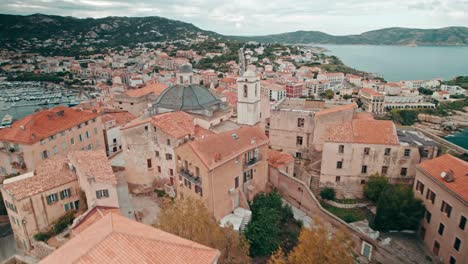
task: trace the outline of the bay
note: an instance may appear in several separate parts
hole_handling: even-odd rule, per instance
[[[468,128],[466,128],[453,134],[445,137],[443,138],[446,140],[457,145],[466,149],[468,149]]]
[[[328,49],[327,54],[335,55],[342,60],[344,64],[356,69],[381,75],[388,81],[413,80],[428,80],[438,78],[442,78],[448,80],[461,75],[468,76],[468,46],[419,46],[415,47],[403,46],[384,46],[362,45],[315,45]]]

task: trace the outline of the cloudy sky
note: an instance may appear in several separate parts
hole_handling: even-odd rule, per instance
[[[339,35],[348,34],[355,34],[370,30],[393,26],[421,28],[436,28],[450,26],[468,26],[468,0],[292,0],[159,0],[128,1],[118,0],[0,0],[0,13],[15,14],[26,14],[41,13],[79,17],[134,16],[160,16],[192,23],[203,29],[215,31],[222,34],[239,35],[261,35],[300,30],[317,30]]]

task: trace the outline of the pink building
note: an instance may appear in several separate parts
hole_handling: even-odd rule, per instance
[[[72,152],[65,156],[59,155],[46,160],[37,166],[34,172],[31,172],[5,180],[0,188],[10,219],[15,239],[19,248],[28,251],[34,247],[34,235],[40,232],[47,232],[55,222],[71,210],[79,210],[101,206],[119,208],[119,196],[117,192],[117,179],[108,161],[104,151],[82,151]],[[82,190],[86,197],[81,195]]]
[[[418,166],[414,186],[415,197],[423,201],[426,209],[425,216],[421,223],[419,234],[425,245],[431,251],[444,263],[451,264],[464,263],[468,263],[468,238],[467,234],[468,202],[468,163],[466,162],[447,154],[437,158],[423,162]]]
[[[71,151],[84,150],[104,149],[104,143],[101,118],[96,111],[90,111],[59,106],[54,108],[40,111],[25,117],[13,123],[10,128],[5,128],[0,130],[0,176],[23,173],[34,170],[42,161],[56,155],[65,155]]]

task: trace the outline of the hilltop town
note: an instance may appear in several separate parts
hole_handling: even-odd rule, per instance
[[[353,69],[316,47],[226,40],[202,30],[194,34],[181,34],[178,39],[164,39],[132,45],[103,48],[108,40],[89,34],[72,41],[67,34],[61,39],[30,39],[0,49],[0,110],[12,113],[3,119],[0,131],[0,188],[2,199],[0,207],[0,230],[13,253],[5,263],[151,263],[309,263],[303,260],[332,263],[467,263],[468,173],[467,150],[439,137],[468,126],[466,77],[449,80],[435,79],[388,82],[379,76]],[[13,114],[17,107],[27,107],[29,112],[19,117]],[[61,47],[77,54],[56,54]],[[110,30],[107,25],[100,25],[100,30]]]

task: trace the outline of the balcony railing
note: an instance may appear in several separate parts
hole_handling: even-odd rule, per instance
[[[185,169],[182,168],[179,173],[183,178],[185,178],[190,181],[196,184],[201,184],[201,180],[200,177],[193,175],[189,170]]]
[[[259,154],[258,157],[254,157],[250,159],[246,160],[245,160],[244,164],[244,168],[246,168],[254,165],[260,161],[261,161],[261,157]]]

